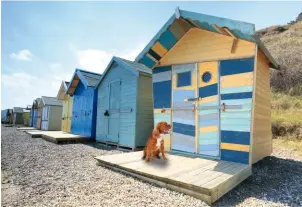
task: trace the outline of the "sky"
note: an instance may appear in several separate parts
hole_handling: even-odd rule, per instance
[[[302,10],[302,2],[1,2],[1,108],[24,107],[31,105],[34,99],[41,96],[56,96],[62,80],[70,81],[75,68],[79,68],[99,73],[103,72],[113,55],[132,60],[136,57],[174,12],[176,7],[185,10],[233,19],[255,24],[257,30],[273,25],[285,24],[295,19]]]

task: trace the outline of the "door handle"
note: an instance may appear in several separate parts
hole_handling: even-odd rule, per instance
[[[104,116],[109,116],[109,111],[107,109],[104,114]]]

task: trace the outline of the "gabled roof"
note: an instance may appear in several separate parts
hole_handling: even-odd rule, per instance
[[[70,84],[70,82],[64,81],[63,80],[60,87],[56,98],[59,100],[64,100],[64,97],[65,99],[67,89]]]
[[[106,68],[97,86],[98,87],[101,82],[104,78],[108,72],[112,67],[114,63],[120,65],[127,70],[128,70],[134,74],[134,75],[138,76],[140,72],[148,74],[152,74],[152,73],[151,69],[150,69],[144,65],[143,64],[131,61],[121,58],[114,56],[113,57]]]
[[[21,107],[13,107],[13,112],[16,113],[23,113],[23,108]]]
[[[164,25],[147,45],[140,54],[136,57],[135,62],[139,62],[145,65],[150,68],[153,68],[162,57],[192,28],[198,28],[206,30],[224,35],[230,36],[241,39],[256,43],[261,50],[263,51],[270,62],[270,67],[275,69],[279,69],[279,65],[277,63],[273,58],[259,38],[255,34],[255,25],[250,23],[243,22],[229,19],[192,12],[187,11],[176,8],[176,11]]]
[[[100,80],[102,75],[100,74],[87,71],[80,69],[76,69],[68,87],[67,86],[66,94],[74,95],[73,94],[77,86],[79,81],[81,81],[85,87],[85,88],[90,87],[91,87],[95,88]]]
[[[42,96],[40,102],[39,106],[40,105],[43,104],[45,106],[61,106],[63,105],[62,101],[56,99],[56,97],[50,97]]]

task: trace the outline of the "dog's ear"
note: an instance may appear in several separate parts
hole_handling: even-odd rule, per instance
[[[153,130],[153,134],[155,135],[159,135],[160,133],[159,127],[160,129],[160,124],[159,122]]]

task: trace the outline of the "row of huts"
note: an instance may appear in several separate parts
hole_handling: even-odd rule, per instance
[[[102,75],[80,69],[76,69],[69,82],[63,81],[58,91],[57,97],[47,97],[43,96],[34,100],[31,109],[29,125],[44,130],[59,130],[106,143],[113,143],[123,146],[132,148],[144,146],[149,135],[158,122],[165,121],[172,125],[172,133],[164,137],[165,150],[205,157],[249,164],[254,163],[271,153],[272,147],[270,112],[270,84],[269,80],[270,68],[277,69],[279,67],[259,38],[255,37],[255,28],[253,24],[176,9],[176,11],[137,57],[134,62],[117,57],[113,57]]]
[[[30,106],[29,108],[28,106],[24,108],[20,107],[13,107],[13,109],[9,109],[1,110],[1,123],[8,124],[18,125],[22,125],[29,126],[30,114]]]

